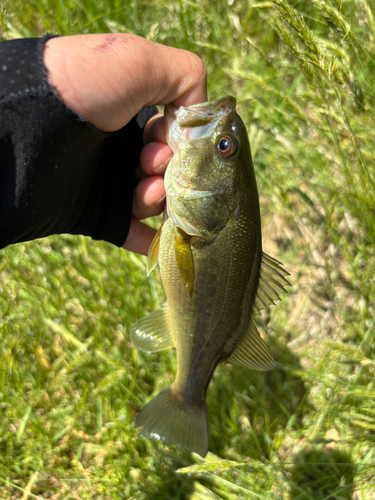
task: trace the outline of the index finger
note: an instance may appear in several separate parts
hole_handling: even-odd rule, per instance
[[[144,129],[143,138],[144,144],[147,144],[151,142],[155,142],[166,143],[166,134],[164,122],[164,116],[159,113],[150,118],[146,125]]]

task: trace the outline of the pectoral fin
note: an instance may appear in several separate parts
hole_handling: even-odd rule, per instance
[[[175,253],[177,265],[182,279],[185,285],[190,296],[191,296],[193,292],[194,282],[194,269],[193,256],[190,244],[190,236],[180,229],[176,228],[174,235],[175,243]]]
[[[153,352],[174,347],[175,345],[169,322],[168,308],[167,304],[163,304],[161,308],[152,312],[145,317],[135,322],[131,327],[129,331],[130,338],[134,345],[139,349],[146,352]]]
[[[158,258],[160,243],[161,234],[162,226],[161,226],[154,237],[150,246],[148,254],[147,269],[147,276],[150,276],[149,275],[156,266],[158,262]]]
[[[259,370],[269,370],[275,367],[275,362],[268,348],[260,336],[253,319],[251,317],[250,325],[244,337],[232,353],[227,360],[227,362]]]

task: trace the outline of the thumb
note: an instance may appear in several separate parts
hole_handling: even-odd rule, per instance
[[[187,106],[207,101],[206,84],[206,69],[200,58],[194,54],[185,50],[172,48],[129,34],[95,34],[54,38],[47,41],[44,53],[44,60],[51,84],[55,87],[64,103],[71,109],[85,118],[103,131],[114,131],[122,127],[145,105],[160,105],[173,102],[175,106]]]

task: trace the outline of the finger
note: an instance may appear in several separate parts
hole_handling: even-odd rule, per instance
[[[164,122],[164,115],[158,114],[152,117],[147,123],[144,130],[144,144],[151,142],[157,142],[166,143],[166,134]]]
[[[141,153],[140,160],[140,164],[136,171],[136,175],[138,179],[142,179],[148,176],[153,175],[157,175],[161,176],[165,174],[164,173],[173,155],[170,147],[165,144],[157,142],[153,142],[146,145],[143,149]]]
[[[129,251],[134,252],[141,254],[146,255],[148,254],[148,250],[154,237],[157,231],[133,217],[131,221],[128,235],[124,244],[123,248]]]
[[[155,53],[157,50],[159,58],[153,58],[153,64],[156,65],[153,73],[155,80],[149,80],[150,84],[149,92],[152,97],[147,103],[159,105],[173,103],[175,107],[184,106],[185,107],[207,101],[207,71],[201,59],[196,55],[188,51],[155,44]]]
[[[160,214],[164,208],[165,200],[165,191],[163,178],[159,176],[153,176],[142,180],[137,186],[133,198],[133,216],[138,219],[143,219]]]
[[[83,116],[101,130],[112,131],[120,129],[145,105],[159,105],[173,103],[176,107],[196,104],[207,100],[206,83],[206,69],[200,58],[194,54],[184,50],[164,46],[134,35],[117,33],[118,34],[92,34],[53,38],[46,43],[44,53],[44,60],[51,83],[57,89],[62,100],[70,109]]]

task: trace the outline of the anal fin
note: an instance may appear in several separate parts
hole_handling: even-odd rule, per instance
[[[254,321],[253,316],[262,310],[267,308],[276,301],[280,299],[280,294],[288,292],[284,287],[290,284],[285,277],[290,274],[283,269],[281,262],[262,252],[259,281],[249,326],[243,338],[238,345],[227,359],[228,362],[239,365],[246,366],[250,368],[261,370],[268,370],[275,367],[275,362],[268,348],[260,336]]]
[[[226,361],[234,364],[248,367],[253,369],[262,370],[269,370],[275,367],[275,362],[268,348],[260,336],[253,319],[251,318],[249,327],[244,337]]]
[[[129,332],[130,339],[137,348],[146,352],[153,352],[174,347],[175,345],[172,332],[170,328],[167,303],[164,303],[161,308],[151,313],[137,321],[130,327]]]

